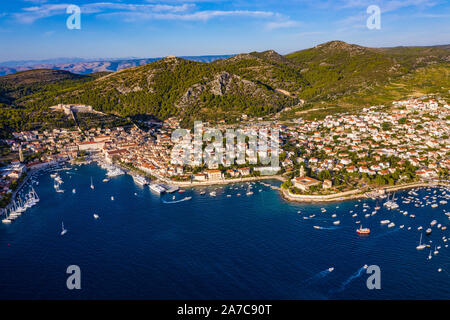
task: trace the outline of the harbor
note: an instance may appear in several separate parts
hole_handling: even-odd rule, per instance
[[[2,298],[24,297],[22,286],[42,286],[27,296],[33,298],[69,297],[70,293],[60,284],[66,274],[59,272],[70,264],[79,264],[88,280],[80,293],[82,298],[174,298],[187,299],[245,297],[275,299],[294,297],[299,299],[396,298],[428,298],[445,299],[450,296],[449,224],[450,220],[449,189],[445,187],[419,187],[387,193],[384,199],[361,198],[337,203],[299,203],[286,201],[280,196],[278,180],[258,181],[190,188],[157,194],[138,183],[128,174],[117,175],[104,182],[108,170],[92,163],[76,166],[62,166],[56,170],[42,170],[30,181],[40,200],[11,224],[0,224],[0,259],[9,263],[0,265],[0,279],[5,289],[1,293]],[[365,288],[366,275],[363,271],[357,278],[349,279],[365,265],[380,265],[384,290],[370,291]],[[31,258],[34,262],[33,273],[40,273],[39,279],[26,272]],[[22,203],[26,203],[28,188],[27,184],[22,190]],[[55,180],[61,180],[62,194],[54,189]],[[140,289],[136,290],[135,283],[139,283]]]

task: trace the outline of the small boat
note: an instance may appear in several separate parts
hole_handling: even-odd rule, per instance
[[[359,229],[356,230],[357,233],[361,235],[365,235],[370,234],[370,229],[368,228],[362,228],[362,224]]]
[[[192,199],[192,198],[193,197],[190,196],[186,197],[182,200],[187,201],[188,201]]]
[[[437,220],[432,220],[434,221],[431,221],[430,225],[433,226],[437,223]]]
[[[184,191],[186,190],[181,189],[177,192],[182,193],[186,192]]]
[[[388,224],[388,228],[391,228],[395,226],[395,224],[396,223],[392,222]]]
[[[424,244],[422,244],[422,235],[421,233],[419,244],[416,248],[418,250],[422,250],[427,246]]]
[[[73,189],[72,192],[74,195],[76,193],[76,189]]]
[[[114,201],[114,196],[111,196],[111,201]]]
[[[93,180],[91,176],[91,183],[90,188],[93,189],[94,189]]]
[[[96,214],[93,214],[94,219],[98,219],[100,217]]]
[[[334,218],[338,215],[334,214],[330,217]]]
[[[323,229],[323,227],[319,226],[312,226],[316,229]]]
[[[216,196],[216,192],[214,191],[213,191],[209,193],[211,197],[212,196],[215,197]]]
[[[327,271],[332,272],[334,269],[334,267],[331,267],[327,269],[329,270]]]
[[[383,225],[391,223],[390,222],[390,220],[381,220],[380,223]]]
[[[432,229],[430,228],[429,227],[426,231],[426,235],[430,235],[432,233]]]
[[[104,183],[108,182],[109,180],[110,179],[106,178],[102,180]]]
[[[335,225],[339,225],[340,223],[340,221],[338,220],[336,221],[334,221],[333,224]]]
[[[64,227],[63,221],[62,223],[62,227],[61,236],[66,234],[67,232],[67,231]]]

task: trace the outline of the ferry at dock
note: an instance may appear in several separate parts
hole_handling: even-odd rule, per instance
[[[155,193],[159,195],[163,193],[165,193],[166,189],[160,185],[158,184],[150,184],[149,187],[150,190]]]
[[[138,175],[134,175],[132,176],[135,183],[142,186],[147,185],[148,183],[145,177]]]

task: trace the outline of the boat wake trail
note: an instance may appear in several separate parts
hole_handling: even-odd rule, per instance
[[[397,231],[401,230],[400,228],[396,228],[396,229],[388,231],[384,233],[377,235],[374,237],[372,238],[375,239],[386,236],[386,235],[397,232]]]
[[[161,201],[165,204],[173,204],[182,202],[190,200],[190,198],[186,198],[182,199],[173,201],[166,201],[162,199]]]
[[[364,267],[361,267],[358,271],[351,276],[344,282],[342,284],[338,289],[334,289],[330,290],[330,294],[336,293],[344,291],[347,285],[355,279],[360,277],[365,269]]]
[[[323,227],[320,229],[327,230],[334,230],[342,228],[343,227]]]
[[[305,281],[305,285],[307,286],[316,281],[325,277],[331,273],[333,271],[329,269],[325,269],[327,270],[324,270],[311,277],[306,280]]]

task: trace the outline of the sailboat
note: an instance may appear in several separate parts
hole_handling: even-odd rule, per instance
[[[8,216],[7,211],[7,209],[5,209],[5,219],[2,220],[2,223],[6,224],[10,224],[11,222],[11,221]]]
[[[34,189],[33,187],[32,189],[32,193],[34,196],[34,198],[35,202],[39,202],[40,200],[40,199],[35,190]]]
[[[418,250],[422,250],[427,246],[424,244],[422,244],[422,232],[421,234],[419,244],[416,248]]]
[[[67,233],[67,231],[64,227],[63,221],[62,223],[62,227],[61,236]]]
[[[359,229],[356,230],[357,233],[361,235],[365,235],[370,234],[370,229],[368,228],[362,228],[362,224]]]
[[[93,189],[94,189],[94,187],[92,177],[91,178],[91,183],[90,188]]]

